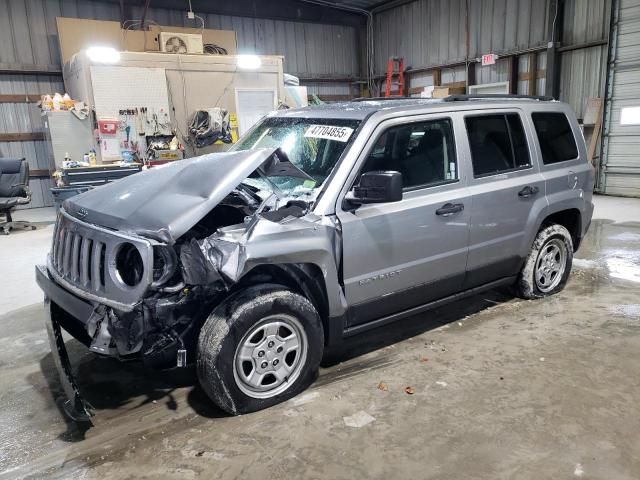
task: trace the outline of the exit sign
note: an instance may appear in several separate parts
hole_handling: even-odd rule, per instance
[[[482,66],[493,65],[496,63],[496,58],[497,60],[498,56],[494,54],[484,54],[483,56],[482,54],[481,62]]]

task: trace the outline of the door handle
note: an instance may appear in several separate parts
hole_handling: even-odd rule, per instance
[[[534,195],[538,193],[540,189],[536,186],[525,186],[523,189],[518,192],[518,196],[524,198],[526,198]]]
[[[456,204],[451,203],[447,203],[438,209],[437,209],[435,213],[440,216],[449,216],[464,210],[464,205],[460,203]]]

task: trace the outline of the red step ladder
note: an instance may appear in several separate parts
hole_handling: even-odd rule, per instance
[[[402,57],[390,57],[388,60],[386,78],[385,97],[389,97],[393,95],[397,95],[404,96],[404,61]],[[392,93],[392,83],[398,88]]]

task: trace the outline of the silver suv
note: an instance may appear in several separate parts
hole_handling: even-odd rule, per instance
[[[219,407],[233,414],[247,413],[284,401],[311,385],[325,350],[348,337],[486,289],[510,284],[523,298],[539,298],[559,292],[568,281],[574,253],[588,229],[592,214],[593,170],[586,160],[585,144],[575,116],[566,104],[534,97],[461,97],[438,100],[367,100],[273,113],[253,128],[229,152],[205,155],[141,173],[67,200],[59,211],[48,265],[36,267],[37,280],[46,295],[47,325],[54,355],[67,397],[66,409],[75,419],[87,419],[91,412],[81,397],[73,378],[61,333],[61,326],[95,353],[127,360],[135,358],[155,367],[174,367],[196,362],[200,385]]]

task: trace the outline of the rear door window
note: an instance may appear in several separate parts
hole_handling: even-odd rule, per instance
[[[471,116],[465,118],[465,122],[470,145],[474,174],[476,178],[505,172],[530,166],[529,151],[521,119],[517,113],[508,113],[506,114],[498,114]]]
[[[552,164],[575,159],[578,157],[578,152],[576,142],[568,120],[565,114],[557,112],[538,112],[532,114],[532,118],[539,142],[541,150],[544,165]]]

